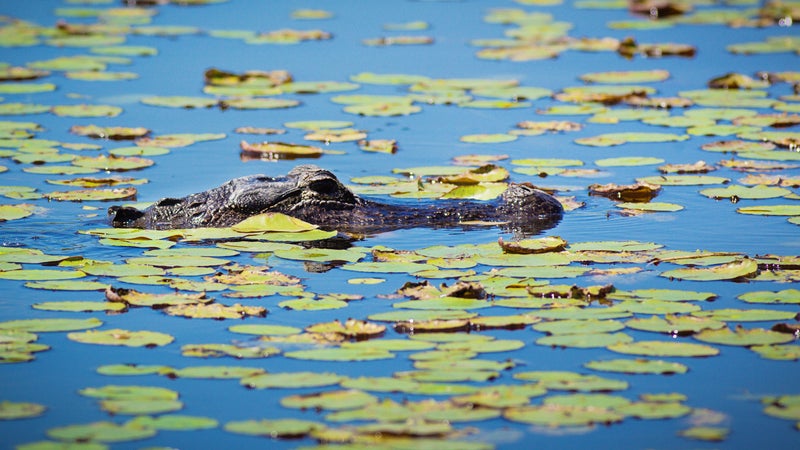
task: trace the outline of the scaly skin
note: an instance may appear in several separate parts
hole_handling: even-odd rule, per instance
[[[561,203],[547,193],[525,184],[513,184],[497,199],[490,201],[447,200],[421,201],[414,203],[381,203],[359,197],[343,185],[331,172],[312,165],[300,165],[282,177],[269,177],[262,175],[253,175],[234,179],[218,187],[178,199],[164,198],[142,211],[129,207],[110,207],[109,212],[112,226],[130,228],[170,229],[231,226],[249,217],[266,212],[280,212],[317,225],[325,229],[367,234],[416,227],[436,228],[465,226],[465,222],[498,222],[502,227],[525,234],[535,234],[558,223],[563,215]]]

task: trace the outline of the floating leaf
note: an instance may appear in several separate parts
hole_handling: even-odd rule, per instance
[[[228,328],[230,332],[246,334],[264,335],[277,336],[298,334],[303,331],[298,328],[289,326],[277,325],[244,324],[246,325],[235,325]]]
[[[294,419],[285,419],[269,420],[263,419],[261,420],[231,421],[225,424],[224,429],[230,432],[240,434],[262,436],[274,438],[293,439],[300,438],[307,435],[313,431],[323,429],[324,425],[320,423],[316,422]]]
[[[726,322],[749,322],[766,321],[789,320],[795,318],[796,314],[792,312],[766,309],[745,309],[724,308],[720,309],[693,312],[692,315],[698,317],[709,318]]]
[[[34,210],[33,205],[28,205],[22,204],[20,205],[0,205],[0,222],[12,220],[16,220],[24,218],[29,216],[33,214]]]
[[[334,385],[339,383],[346,378],[333,373],[325,372],[326,373],[311,372],[286,372],[284,373],[266,373],[253,375],[242,378],[241,384],[249,388],[254,389],[285,388],[297,388],[320,387]]]
[[[132,331],[120,329],[112,329],[110,330],[96,331],[92,330],[81,333],[70,333],[66,336],[71,340],[83,343],[106,345],[115,345],[133,347],[153,347],[167,345],[173,341],[174,337],[164,333],[148,331]]]
[[[725,280],[734,280],[740,278],[754,277],[758,271],[758,265],[755,260],[749,259],[743,259],[739,261],[706,268],[694,268],[696,267],[669,270],[661,273],[662,277],[672,278],[684,280],[704,281]]]
[[[218,105],[219,101],[213,98],[201,97],[175,96],[154,96],[140,99],[142,103],[147,105],[156,106],[191,109],[200,108],[210,108]]]
[[[670,77],[669,71],[656,69],[657,70],[627,71],[598,72],[582,74],[579,78],[585,82],[598,83],[611,83],[615,84],[622,83],[629,83],[652,82],[663,81]]]
[[[114,303],[98,301],[54,301],[50,302],[46,302],[36,303],[31,306],[35,309],[53,311],[82,312],[111,311],[121,311],[125,309],[126,305],[118,303]]]
[[[116,106],[100,105],[93,105],[81,104],[79,105],[69,105],[55,106],[51,108],[51,112],[57,116],[68,117],[115,117],[122,113],[122,108]]]
[[[776,292],[768,291],[754,291],[743,294],[738,297],[739,299],[749,303],[780,304],[787,304],[800,303],[800,290],[794,289],[787,289]]]
[[[682,374],[688,372],[688,367],[680,363],[658,360],[652,360],[639,358],[637,359],[620,359],[593,361],[584,364],[584,366],[590,369],[603,371],[633,374]]]
[[[782,205],[766,205],[743,207],[737,208],[737,212],[750,215],[763,215],[770,216],[774,215],[783,216],[796,216],[800,215],[800,205],[793,205],[786,204]]]
[[[637,342],[614,344],[607,347],[611,351],[628,354],[647,356],[658,356],[662,357],[669,356],[680,356],[691,357],[714,356],[719,354],[719,349],[705,345],[681,342],[659,341],[635,341]]]
[[[732,330],[727,327],[713,330],[704,330],[694,335],[695,339],[705,342],[727,345],[742,346],[763,345],[780,344],[790,342],[794,340],[794,335],[762,329],[746,329],[739,327]]]
[[[645,203],[627,202],[623,202],[615,205],[619,208],[638,211],[657,212],[673,212],[682,210],[684,207],[676,204],[663,202],[651,202]]]
[[[51,200],[64,201],[73,201],[77,202],[86,201],[103,201],[135,199],[137,192],[136,188],[130,187],[125,188],[105,189],[93,189],[62,191],[56,191],[45,194],[45,197]]]
[[[62,441],[75,442],[121,442],[144,439],[151,437],[157,434],[157,430],[153,428],[144,427],[126,424],[120,425],[110,422],[93,422],[93,423],[73,425],[52,428],[47,431],[47,435],[52,438]]]
[[[237,303],[229,306],[214,303],[212,304],[204,304],[192,304],[176,305],[170,306],[165,309],[165,313],[169,315],[193,318],[207,318],[220,320],[225,319],[241,319],[250,316],[262,317],[266,316],[267,312],[265,308],[258,306],[243,306]]]
[[[209,417],[178,415],[171,414],[169,415],[162,415],[158,417],[139,416],[127,422],[126,425],[135,426],[160,430],[177,431],[189,431],[216,428],[219,424],[217,420]]]
[[[624,416],[620,414],[604,408],[554,405],[543,405],[539,406],[525,406],[508,408],[502,416],[511,421],[550,427],[577,426],[588,426],[597,423],[612,423],[622,421]]]
[[[72,160],[72,164],[76,166],[107,171],[123,171],[141,169],[154,165],[154,161],[145,158],[133,157],[107,156],[106,155],[95,157],[77,157]]]
[[[683,404],[672,402],[634,402],[629,404],[615,407],[614,410],[625,415],[643,419],[661,419],[682,417],[690,413],[693,409]]]
[[[628,320],[625,324],[627,327],[639,330],[675,334],[683,334],[694,333],[709,329],[719,329],[725,326],[724,322],[707,318],[703,318],[691,316],[684,316],[668,314],[664,317],[652,316],[649,318],[635,318]]]
[[[181,349],[183,356],[205,358],[230,356],[239,359],[264,358],[275,355],[280,353],[280,350],[274,347],[243,347],[227,344],[191,344],[182,346]]]
[[[512,135],[508,134],[501,133],[497,134],[477,134],[465,135],[460,138],[460,142],[475,143],[497,143],[510,142],[516,140],[517,136]]]
[[[11,330],[35,332],[55,332],[79,330],[94,328],[100,326],[103,322],[96,318],[82,319],[74,319],[61,318],[57,319],[25,319],[0,322],[0,330]]]
[[[643,133],[609,133],[587,138],[580,138],[575,140],[577,144],[592,146],[601,146],[599,147],[618,145],[631,142],[645,142],[649,143],[666,142],[677,142],[689,139],[689,136],[666,133],[641,132]]]
[[[2,401],[0,404],[0,420],[11,420],[36,417],[42,415],[46,409],[46,406],[40,404],[27,402],[18,402]]]
[[[679,434],[683,437],[704,441],[715,442],[720,442],[725,440],[729,433],[729,429],[721,427],[701,426],[695,426],[680,431]]]
[[[281,399],[281,405],[285,407],[305,409],[314,408],[333,411],[351,409],[365,406],[366,405],[375,403],[379,400],[370,394],[357,390],[339,390],[301,395],[292,395]]]
[[[315,361],[364,361],[394,358],[394,354],[388,351],[382,349],[366,348],[325,348],[316,350],[299,350],[285,353],[285,357],[295,359]]]

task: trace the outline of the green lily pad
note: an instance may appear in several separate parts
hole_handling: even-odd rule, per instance
[[[12,220],[16,220],[24,218],[29,216],[33,214],[35,209],[32,205],[19,204],[21,205],[0,205],[0,222]]]
[[[460,138],[460,142],[473,143],[499,143],[510,142],[516,140],[517,136],[512,135],[504,133],[497,133],[493,134],[475,134],[465,135]]]
[[[733,185],[725,188],[714,188],[702,190],[699,192],[705,196],[717,199],[723,198],[736,199],[763,199],[783,197],[791,194],[791,191],[785,188],[761,185],[749,187],[737,185]]]
[[[580,138],[575,140],[576,143],[583,145],[604,147],[609,146],[619,145],[632,142],[644,143],[675,142],[683,141],[689,139],[690,136],[666,133],[642,132],[640,133],[609,133],[587,138]]]
[[[228,356],[241,359],[264,358],[275,355],[280,353],[280,350],[274,347],[263,346],[257,347],[256,346],[244,347],[228,344],[189,344],[181,347],[182,356],[207,358],[212,357],[221,357]]]
[[[51,108],[51,112],[57,116],[68,117],[115,117],[119,115],[123,112],[122,108],[116,106],[102,105],[97,105],[80,104],[76,105],[67,105],[55,106]]]
[[[280,403],[283,407],[304,409],[315,408],[334,411],[352,409],[378,402],[378,398],[370,394],[357,390],[348,389],[348,390],[329,391],[302,395],[293,395],[282,398]]]
[[[224,429],[229,432],[240,434],[260,436],[284,439],[295,439],[303,437],[316,430],[320,430],[326,427],[322,423],[296,419],[283,419],[271,420],[263,419],[259,420],[231,421],[225,424]]]
[[[620,353],[647,356],[655,356],[659,357],[672,356],[699,357],[708,356],[714,356],[719,354],[719,350],[713,347],[705,345],[682,342],[660,341],[635,341],[637,342],[614,344],[607,347],[609,350]]]
[[[80,271],[68,270],[46,269],[22,269],[16,270],[0,272],[0,279],[15,280],[37,281],[50,280],[67,280],[85,277],[87,275]]]
[[[658,316],[652,316],[649,318],[635,318],[628,320],[625,324],[627,327],[639,330],[675,334],[681,334],[696,333],[703,330],[723,328],[726,324],[722,321],[698,317],[667,314],[663,318]]]
[[[655,360],[639,358],[635,359],[620,359],[591,361],[584,364],[584,367],[595,370],[631,374],[664,374],[668,375],[675,374],[682,374],[688,372],[688,367],[680,363],[661,360]]]
[[[236,333],[260,335],[281,336],[298,334],[302,332],[302,330],[298,328],[290,326],[276,325],[250,324],[245,324],[241,325],[235,325],[228,328],[229,331]]]
[[[140,99],[142,103],[147,105],[154,106],[191,109],[202,108],[208,108],[216,106],[219,104],[219,100],[213,98],[203,97],[175,96],[154,96]]]
[[[169,414],[156,417],[144,416],[139,416],[127,422],[126,425],[169,431],[190,431],[216,428],[219,424],[218,420],[207,417]]]
[[[661,158],[649,157],[617,157],[613,158],[608,158],[596,160],[595,164],[601,167],[618,167],[639,166],[659,164],[663,163],[665,161]]]
[[[220,320],[227,319],[241,319],[249,316],[262,317],[266,316],[267,312],[265,308],[260,306],[244,306],[237,303],[229,306],[215,303],[205,304],[200,303],[196,304],[187,304],[175,305],[167,307],[164,312],[169,315],[191,318],[203,318]]]
[[[159,373],[170,377],[198,379],[238,379],[248,377],[256,376],[264,373],[264,370],[260,368],[236,366],[191,366],[180,369],[161,369]]]
[[[720,442],[726,439],[730,431],[728,428],[707,426],[694,426],[680,431],[678,435],[691,439],[712,442]]]
[[[747,329],[738,327],[733,330],[726,328],[704,330],[694,335],[695,339],[705,342],[717,344],[740,346],[766,345],[779,344],[790,342],[794,340],[794,336],[790,334],[777,332],[758,328],[754,329]]]
[[[249,388],[256,389],[281,388],[296,388],[319,387],[334,385],[339,383],[346,378],[334,373],[302,372],[287,372],[283,373],[266,373],[242,377],[241,384]]]
[[[775,215],[780,216],[796,216],[800,215],[800,205],[795,205],[786,204],[782,205],[764,205],[744,207],[737,208],[737,213],[752,215],[762,215],[771,216]]]
[[[420,383],[409,379],[402,379],[394,377],[365,377],[349,378],[341,380],[341,386],[348,389],[352,389],[382,392],[398,392],[413,393],[420,387]],[[371,404],[364,407],[363,410],[351,410],[352,413],[358,414],[356,411],[372,410],[381,407],[385,402],[375,404]],[[331,420],[339,420],[349,413],[344,412],[335,414],[335,419],[328,415],[326,419]],[[407,417],[407,410],[400,413]],[[373,418],[376,416],[372,416],[368,418]]]
[[[25,287],[36,289],[40,289],[60,291],[100,291],[105,290],[109,286],[108,284],[94,281],[54,280],[56,281],[38,281],[25,283]]]
[[[100,331],[91,330],[81,333],[71,332],[66,336],[71,340],[83,343],[105,345],[113,345],[133,347],[154,347],[167,345],[173,341],[174,337],[164,333],[148,331],[132,331],[120,329],[112,329]]]
[[[51,107],[46,105],[23,103],[0,103],[0,116],[5,115],[39,114],[50,111]]]
[[[767,321],[790,320],[796,316],[795,312],[766,309],[745,309],[723,308],[719,309],[692,312],[693,316],[713,319],[728,322],[750,322]]]
[[[151,437],[157,434],[157,429],[125,424],[121,425],[111,422],[102,421],[85,424],[70,425],[66,426],[51,428],[45,432],[50,437],[60,441],[77,442],[109,443],[130,441],[144,439]]]
[[[796,360],[800,359],[800,347],[793,345],[756,345],[749,348],[751,350],[759,354],[762,358],[774,360]]]
[[[621,322],[613,320],[601,320],[593,319],[583,320],[568,319],[564,320],[557,320],[544,322],[532,325],[534,330],[555,335],[568,334],[582,334],[605,333],[619,331],[625,327]]]
[[[124,188],[100,189],[70,190],[72,191],[56,191],[45,194],[45,197],[51,200],[80,202],[85,201],[105,201],[116,200],[118,201],[132,199],[136,197],[137,192],[136,188],[130,187]]]
[[[732,280],[751,277],[755,276],[758,271],[758,265],[756,261],[751,259],[743,259],[739,261],[706,268],[702,267],[698,268],[693,267],[687,268],[669,270],[661,273],[660,276],[668,278],[673,278],[683,280],[703,281]]]
[[[345,301],[333,298],[316,298],[308,296],[303,296],[296,299],[282,301],[277,305],[283,308],[292,310],[305,311],[325,310],[338,309],[347,307],[347,302]]]
[[[72,164],[79,167],[94,169],[98,169],[106,171],[123,171],[141,169],[154,165],[154,161],[146,158],[133,157],[115,156],[112,155],[108,156],[102,155],[97,157],[77,157],[72,160]]]
[[[670,76],[669,71],[658,69],[652,70],[628,71],[595,72],[583,74],[579,78],[585,82],[596,83],[608,83],[612,84],[627,83],[656,82],[667,80]]]
[[[536,344],[557,347],[586,348],[591,348],[604,347],[619,343],[628,343],[633,341],[633,338],[624,333],[575,333],[571,334],[559,334],[543,337],[536,340]]]
[[[682,404],[673,402],[634,402],[629,404],[616,407],[613,410],[624,415],[644,419],[659,419],[676,418],[684,416],[691,412],[692,408]]]
[[[327,348],[307,350],[300,350],[284,353],[287,358],[313,361],[365,361],[385,359],[391,359],[395,357],[394,354],[386,350],[366,347],[368,348]]]
[[[117,364],[115,365],[110,365],[100,366],[97,370],[98,374],[113,376],[135,376],[157,374],[163,373],[166,371],[172,370],[170,367],[157,365],[146,365],[124,364]]]
[[[103,322],[96,318],[82,319],[73,319],[62,318],[58,319],[25,319],[0,322],[0,330],[12,330],[34,332],[56,332],[80,330],[95,328],[103,324]]]
[[[628,383],[625,381],[606,378],[593,375],[584,375],[573,372],[555,371],[533,371],[514,374],[513,378],[528,381],[536,381],[549,390],[563,390],[583,392],[602,391],[610,391],[623,390],[628,388]]]
[[[219,106],[224,109],[229,108],[240,110],[275,109],[293,108],[300,105],[299,101],[291,99],[265,98],[234,98],[221,101]]]
[[[109,311],[121,311],[125,309],[127,305],[120,303],[116,303],[97,301],[53,301],[51,302],[46,302],[36,303],[31,306],[35,309],[51,311],[74,312],[86,312]]]
[[[506,419],[516,422],[551,427],[580,426],[588,426],[600,423],[605,424],[623,421],[624,416],[611,410],[603,408],[574,406],[550,405],[542,405],[540,406],[525,406],[508,408],[503,415]]]
[[[794,289],[786,289],[777,292],[767,291],[752,291],[738,296],[739,299],[749,303],[776,304],[791,304],[800,303],[800,290]]]
[[[0,404],[0,420],[9,420],[29,418],[40,416],[45,412],[46,408],[45,406],[40,404],[27,402],[18,402],[2,401]]]
[[[183,403],[177,400],[145,399],[109,399],[100,401],[100,408],[110,414],[117,415],[133,415],[137,416],[151,414],[158,414],[177,411],[183,408]]]
[[[673,212],[682,210],[684,207],[680,205],[671,203],[661,202],[649,202],[645,203],[629,202],[623,202],[614,205],[619,208],[630,210],[653,212]]]

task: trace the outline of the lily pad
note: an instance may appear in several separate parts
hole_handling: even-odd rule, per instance
[[[51,108],[51,112],[57,116],[68,117],[115,117],[119,115],[123,112],[122,108],[116,106],[104,105],[96,105],[81,104],[77,105],[69,105],[55,106]]]
[[[683,280],[703,281],[730,280],[752,277],[756,275],[758,271],[758,265],[755,260],[749,259],[743,259],[739,261],[706,268],[694,268],[696,267],[669,270],[661,273],[661,277],[673,278]]]
[[[281,405],[285,407],[305,409],[315,408],[334,411],[352,409],[375,403],[379,400],[376,397],[361,390],[346,390],[330,391],[300,395],[292,395],[281,399]]]
[[[609,409],[593,407],[550,405],[542,405],[540,406],[531,406],[513,407],[506,410],[503,415],[507,420],[548,427],[589,426],[595,424],[605,424],[623,421],[624,416]]]
[[[85,424],[71,425],[52,428],[46,432],[49,437],[62,441],[73,442],[97,442],[108,443],[123,442],[144,439],[151,437],[157,434],[157,429],[125,424],[121,425],[111,422],[102,421]]]
[[[103,322],[96,318],[82,319],[72,319],[63,318],[59,319],[25,319],[0,322],[0,330],[12,330],[34,332],[56,332],[80,330],[95,328],[103,324]]]
[[[2,401],[0,404],[0,420],[9,420],[29,418],[40,416],[45,412],[46,408],[44,405],[28,402],[18,402]]]
[[[611,345],[607,347],[609,350],[620,353],[647,356],[656,356],[660,357],[673,356],[698,357],[714,356],[719,354],[719,350],[713,347],[705,345],[682,342],[660,341],[638,341],[630,343],[624,343]]]
[[[81,333],[73,332],[66,336],[71,340],[83,343],[105,345],[112,345],[132,347],[154,347],[167,345],[173,341],[174,337],[164,333],[148,331],[132,331],[120,329],[112,329],[108,330],[98,331],[91,330]]]
[[[296,419],[283,419],[271,420],[263,419],[259,420],[231,421],[225,424],[224,429],[229,432],[240,434],[260,436],[283,439],[296,439],[307,435],[313,431],[325,428],[323,424],[315,422]]]
[[[790,334],[783,333],[762,329],[747,329],[738,327],[733,330],[726,328],[704,330],[694,335],[695,339],[705,342],[718,344],[738,346],[768,345],[785,343],[793,341],[795,337]]]
[[[682,374],[688,372],[688,367],[680,363],[661,360],[657,360],[639,358],[635,359],[621,359],[590,361],[584,364],[584,367],[595,370],[631,374],[663,374],[667,375],[676,374]]]

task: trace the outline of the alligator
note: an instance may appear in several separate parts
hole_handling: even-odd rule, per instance
[[[371,234],[400,229],[422,227],[430,228],[467,227],[472,223],[495,223],[514,232],[530,235],[555,226],[562,218],[563,206],[552,196],[526,183],[510,185],[502,195],[491,201],[463,200],[437,200],[385,203],[359,197],[341,183],[333,173],[313,165],[302,165],[296,167],[285,176],[277,177],[254,175],[233,179],[218,187],[181,198],[164,198],[143,210],[127,206],[113,206],[108,210],[112,226],[123,228],[170,229],[231,226],[249,217],[266,212],[279,212],[318,225],[323,229],[360,234]]]

